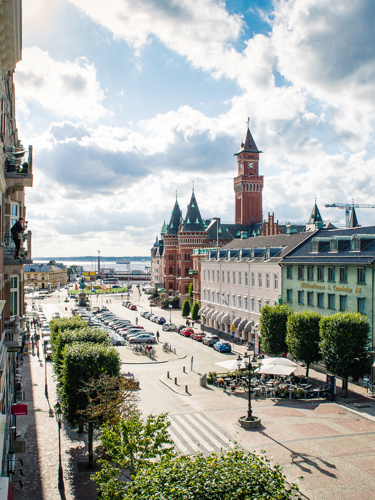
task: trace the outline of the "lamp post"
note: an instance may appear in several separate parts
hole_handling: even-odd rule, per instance
[[[64,489],[63,473],[61,459],[61,425],[63,418],[63,414],[60,403],[58,402],[57,402],[54,408],[55,408],[55,414],[56,420],[58,424],[58,430],[59,460],[58,481],[58,486],[60,490]]]
[[[171,305],[173,304],[169,304],[170,314],[170,325],[171,323],[171,311],[173,306]]]
[[[252,412],[251,403],[251,397],[252,391],[251,387],[252,371],[251,359],[250,352],[246,352],[243,359],[247,364],[248,374],[248,407],[247,416],[241,417],[237,420],[242,427],[249,428],[259,427],[261,424],[260,418],[253,416]],[[240,354],[236,360],[239,367],[241,365],[242,359]]]
[[[48,393],[47,376],[47,341],[44,341],[44,352],[45,370],[45,396],[48,401]]]

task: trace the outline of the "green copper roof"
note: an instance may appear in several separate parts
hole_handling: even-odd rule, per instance
[[[309,221],[308,220],[308,224],[324,223],[320,213],[319,209],[318,209],[316,201],[315,202]]]
[[[197,202],[195,197],[194,190],[193,190],[190,202],[189,202],[185,219],[185,221],[182,226],[182,232],[204,232],[205,228],[204,223],[201,216]],[[196,222],[190,222],[194,220]]]
[[[181,216],[181,211],[176,197],[176,200],[171,216],[170,222],[167,228],[167,234],[170,235],[177,235]]]
[[[161,235],[164,235],[167,231],[167,226],[165,222],[165,219],[162,227],[161,230]]]
[[[354,204],[353,203],[350,219],[349,224],[349,228],[353,228],[361,226],[359,225],[355,210]]]

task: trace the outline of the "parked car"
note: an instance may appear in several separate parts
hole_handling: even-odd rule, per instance
[[[164,323],[162,327],[162,330],[165,331],[176,331],[177,327],[175,324],[171,323]]]
[[[193,339],[199,341],[203,341],[201,340],[205,337],[205,333],[201,332],[201,331],[197,332],[193,332],[195,333],[190,337]]]
[[[177,332],[180,333],[182,329],[185,329],[186,327],[186,325],[179,325],[177,328]]]
[[[162,326],[165,322],[166,324],[166,319],[163,317],[159,317],[157,321],[158,324],[162,324]]]
[[[128,339],[130,343],[156,343],[156,339],[153,334],[149,333],[142,333],[137,336],[133,337],[131,337]]]
[[[220,341],[220,338],[216,335],[207,335],[203,338],[202,343],[205,345],[212,346],[219,341]]]
[[[194,330],[190,328],[185,328],[181,330],[180,333],[182,336],[189,337],[194,334]]]
[[[231,352],[231,344],[227,341],[219,341],[214,344],[214,349],[220,352]]]
[[[128,308],[131,310],[137,310],[137,306],[133,304],[134,305],[132,305]]]
[[[121,345],[125,345],[126,343],[124,339],[119,335],[115,333],[109,333],[109,337],[113,345],[119,346]]]

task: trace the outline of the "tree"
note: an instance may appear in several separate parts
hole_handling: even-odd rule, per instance
[[[98,487],[98,492],[103,499],[116,498],[122,499],[126,484],[118,479],[124,469],[129,470],[131,477],[135,477],[142,466],[147,469],[154,460],[159,459],[165,460],[175,455],[172,441],[168,433],[168,428],[171,424],[167,420],[167,414],[155,415],[149,415],[144,422],[138,412],[127,420],[122,420],[113,427],[106,424],[101,427],[100,444],[105,451],[105,458],[100,459],[101,471],[92,476]]]
[[[369,321],[367,317],[358,313],[352,313],[346,312],[322,317],[320,324],[320,348],[324,362],[328,371],[344,378],[344,397],[348,397],[348,377],[357,373],[361,367],[365,367],[367,361],[369,356],[370,335],[371,329]]]
[[[158,297],[159,297],[159,291],[157,286],[156,285],[152,292],[150,298],[152,300]]]
[[[315,363],[321,359],[321,355],[319,347],[320,337],[320,324],[321,316],[319,313],[312,311],[300,311],[291,313],[288,317],[287,324],[287,329],[286,342],[288,346],[288,351],[295,359],[302,361],[306,364],[306,378],[309,374],[309,367],[311,363]]]
[[[267,305],[262,307],[260,321],[260,333],[262,350],[267,353],[271,353],[277,356],[287,351],[288,347],[286,343],[286,335],[287,331],[286,328],[288,317],[291,313],[291,309],[284,305],[271,306]]]
[[[288,484],[279,465],[271,466],[269,462],[264,456],[246,452],[237,447],[232,450],[223,451],[220,455],[214,454],[207,456],[200,454],[189,456],[172,456],[163,460],[157,460],[140,468],[132,481],[127,483],[118,481],[118,474],[110,476],[112,471],[105,463],[101,472],[96,474],[95,480],[98,484],[101,497],[106,500],[120,498],[124,500],[133,500],[143,498],[150,500],[157,500],[161,499],[176,500],[187,498],[194,500],[241,500],[255,498],[266,500],[290,500],[300,498],[298,486],[294,484]],[[108,483],[97,481],[101,473],[106,479]]]
[[[70,426],[74,428],[82,424],[83,420],[82,413],[87,407],[89,403],[87,392],[80,390],[92,379],[98,379],[102,374],[106,373],[111,376],[118,376],[120,372],[121,363],[119,354],[116,349],[107,345],[81,342],[74,342],[76,343],[66,345],[63,351],[63,361],[59,381],[58,390],[65,418]],[[88,422],[88,431],[89,465],[93,464],[93,433],[95,421]]]
[[[54,319],[49,322],[51,331],[51,343],[57,334],[67,330],[74,331],[72,330],[77,330],[81,328],[87,327],[88,323],[85,320],[78,316],[72,316],[68,318],[58,318]]]
[[[67,344],[71,344],[74,342],[88,342],[100,344],[111,345],[111,343],[105,331],[97,328],[89,327],[86,322],[86,327],[75,330],[66,330],[60,331],[51,339],[52,353],[54,364],[54,369],[57,376],[59,377],[63,360],[63,354],[64,348]]]
[[[182,313],[182,317],[186,317],[189,316],[190,312],[190,304],[189,299],[186,299],[183,303],[182,310],[181,315]]]
[[[191,313],[191,317],[193,321],[197,321],[199,319],[199,315],[198,313],[200,309],[200,305],[198,301],[194,302]]]
[[[171,300],[171,303],[174,309],[179,309],[180,305],[179,304],[179,295],[174,296]]]
[[[188,293],[191,300],[193,297],[193,283],[192,281],[189,285]]]

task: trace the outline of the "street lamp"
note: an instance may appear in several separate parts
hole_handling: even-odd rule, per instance
[[[63,414],[59,400],[54,407],[55,409],[55,417],[58,424],[58,433],[59,453],[59,457],[58,486],[60,490],[64,489],[63,473],[61,459],[61,426],[63,419]]]
[[[171,323],[171,311],[173,306],[171,305],[173,304],[169,304],[170,314],[170,325]]]
[[[45,396],[48,401],[48,393],[47,376],[47,341],[44,341],[44,351],[45,369]]]
[[[249,428],[260,427],[261,423],[260,419],[252,414],[251,401],[251,397],[252,391],[251,386],[252,372],[253,374],[251,362],[250,352],[246,352],[243,359],[247,365],[248,373],[248,407],[247,416],[241,417],[237,420],[242,427]],[[241,356],[239,355],[236,361],[238,366],[241,366],[242,360]]]

